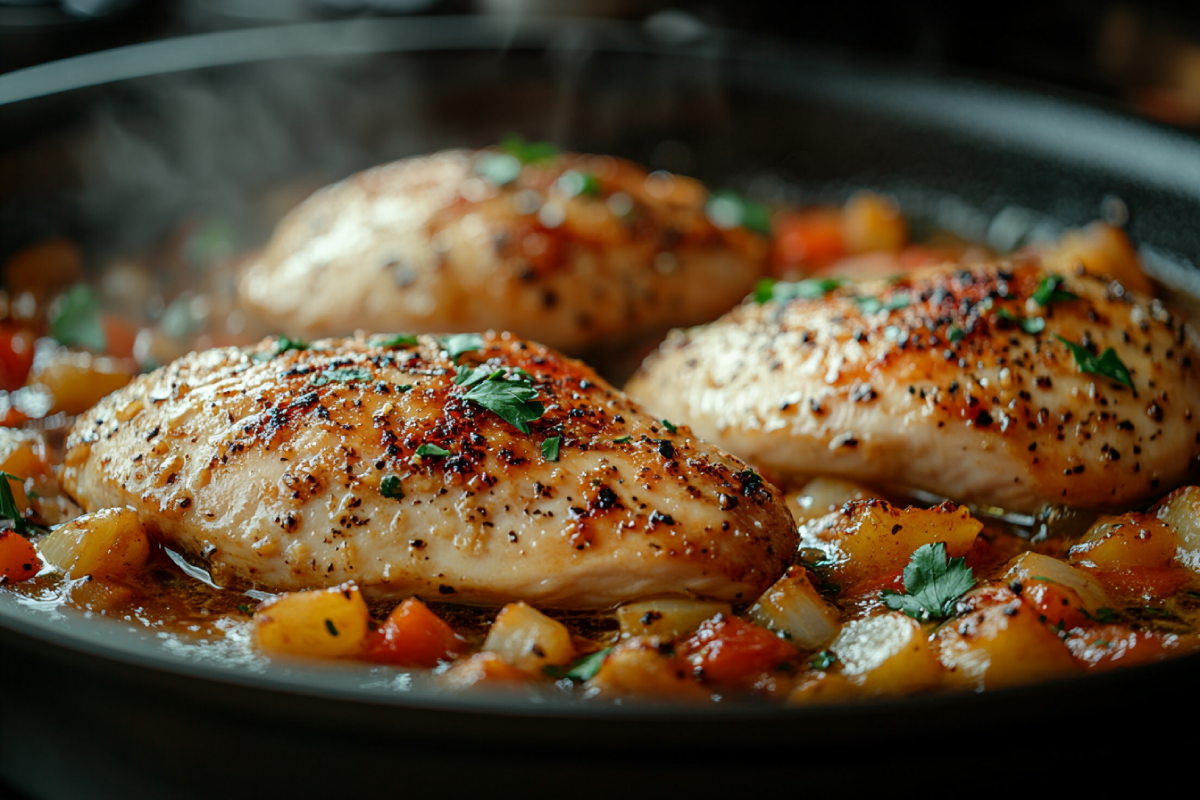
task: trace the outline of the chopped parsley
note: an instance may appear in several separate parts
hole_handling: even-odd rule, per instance
[[[815,670],[823,671],[829,669],[838,659],[835,653],[828,650],[824,650],[815,654],[809,661],[809,666]]]
[[[763,278],[757,282],[753,297],[756,303],[763,304],[771,300],[786,302],[796,298],[814,300],[823,298],[826,294],[840,287],[844,281],[831,278],[812,278],[794,282],[782,282],[769,278]]]
[[[253,615],[253,609],[251,606],[244,604],[240,604],[236,606],[238,610],[247,615]]]
[[[566,197],[572,197],[580,195],[595,196],[599,195],[601,190],[599,180],[594,174],[572,170],[567,170],[558,178],[557,185]]]
[[[1042,332],[1045,328],[1045,318],[1041,317],[1018,317],[1014,315],[1006,309],[1000,309],[996,312],[1000,318],[1013,322],[1024,332],[1028,334],[1036,334]]]
[[[706,208],[706,215],[717,228],[728,229],[740,226],[764,236],[771,236],[771,212],[766,206],[749,200],[732,191],[725,190],[714,193],[709,199]]]
[[[0,518],[6,518],[12,521],[12,529],[21,534],[27,534],[32,531],[32,527],[21,514],[16,502],[11,486],[9,482],[13,481],[23,485],[23,478],[4,472],[0,472]]]
[[[361,367],[338,367],[313,375],[310,381],[312,385],[319,386],[331,383],[351,383],[371,380],[372,376],[368,369]]]
[[[1048,577],[1044,576],[1030,576],[1030,579],[1040,581],[1047,583],[1058,585],[1058,581],[1056,581]]]
[[[339,632],[335,624],[332,620],[327,618],[325,621],[325,626],[328,632],[331,636],[335,637],[339,636]]]
[[[401,393],[405,393],[413,389],[413,385],[409,384],[397,384],[395,387],[397,391]]]
[[[557,158],[560,152],[552,143],[541,141],[528,142],[521,136],[517,134],[509,134],[502,139],[499,145],[500,149],[505,153],[516,158],[523,165],[550,162]]]
[[[275,355],[279,355],[291,350],[303,351],[309,348],[309,344],[301,340],[293,339],[286,336],[280,336],[275,343]]]
[[[674,424],[668,420],[662,418],[661,422],[668,432],[672,434],[677,433],[678,427]]]
[[[1054,336],[1068,347],[1073,355],[1078,368],[1080,372],[1094,374],[1111,379],[1133,389],[1134,385],[1128,369],[1119,358],[1111,347],[1107,348],[1100,357],[1096,357],[1085,348],[1057,334]]]
[[[1118,615],[1114,609],[1107,607],[1098,608],[1094,615],[1084,610],[1084,616],[1097,622],[1102,624],[1106,624],[1114,622],[1118,619]]]
[[[950,343],[954,343],[962,340],[965,335],[964,331],[956,325],[951,324],[949,327],[947,333],[947,338]]]
[[[380,492],[384,497],[394,499],[402,499],[404,496],[401,485],[401,479],[395,475],[388,475],[383,477],[380,483]]]
[[[1058,289],[1066,280],[1060,275],[1053,275],[1042,279],[1037,290],[1033,293],[1032,297],[1039,306],[1046,307],[1053,302],[1063,302],[1078,299],[1076,294]]]
[[[371,344],[377,347],[390,348],[404,346],[412,346],[418,344],[418,340],[416,335],[408,333],[399,333],[382,337],[372,340]]]
[[[101,352],[105,350],[107,342],[101,319],[99,299],[89,287],[83,284],[76,284],[62,297],[57,310],[50,324],[51,336],[61,344],[69,346],[79,346],[92,351]]]
[[[903,577],[906,594],[892,590],[884,590],[882,596],[887,607],[919,620],[942,619],[953,615],[957,599],[976,584],[973,573],[961,557],[947,559],[945,543],[936,542],[919,547],[912,555],[909,564],[904,568]]]
[[[594,677],[613,648],[609,647],[578,659],[569,666],[560,666],[548,665],[543,668],[544,674],[557,679],[568,679],[574,681],[586,681]]]
[[[450,455],[450,451],[433,444],[425,443],[417,447],[416,454],[419,457],[444,457]]]
[[[910,304],[910,300],[907,294],[897,293],[885,301],[873,296],[865,295],[853,296],[853,300],[858,306],[861,313],[868,315],[884,310],[892,311],[904,308]]]
[[[632,437],[629,435],[624,436],[613,439],[613,443],[620,444],[626,443],[630,441]]]
[[[554,436],[548,438],[541,443],[541,453],[543,458],[548,462],[558,462],[562,438],[561,436]]]
[[[522,167],[521,161],[516,157],[507,153],[492,153],[481,154],[475,165],[475,172],[486,180],[499,186],[504,186],[514,181],[519,177]]]
[[[443,346],[451,359],[456,362],[460,356],[464,353],[482,349],[484,345],[484,341],[481,335],[476,333],[464,333],[447,336],[442,341]]]
[[[535,399],[538,393],[527,373],[521,371],[506,378],[504,369],[490,371],[483,366],[469,372],[460,371],[457,383],[471,388],[462,395],[465,399],[493,412],[523,433],[531,432],[527,423],[538,419],[545,413],[545,406]]]

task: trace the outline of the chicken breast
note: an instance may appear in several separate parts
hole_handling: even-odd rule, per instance
[[[735,601],[753,599],[783,572],[797,547],[796,527],[779,493],[736,458],[651,417],[583,364],[506,335],[325,340],[299,351],[290,342],[269,340],[250,350],[227,348],[191,354],[113,394],[79,419],[67,441],[63,486],[87,509],[131,505],[160,539],[208,563],[218,583],[284,590],[331,586],[350,579],[377,597],[414,595],[485,605],[524,600],[543,607],[602,608],[634,598],[667,593]]]
[[[284,218],[259,259],[246,271],[239,290],[244,305],[279,330],[307,338],[346,334],[359,329],[429,331],[509,330],[565,351],[577,352],[716,318],[745,297],[764,268],[767,239],[742,227],[718,227],[705,214],[709,195],[698,181],[665,173],[650,173],[631,163],[609,157],[563,154],[524,165],[513,155],[497,150],[455,150],[400,161],[362,172],[319,191]]]
[[[1200,367],[1194,331],[1160,305],[1090,275],[1055,277],[1028,263],[926,271],[893,282],[776,284],[763,304],[749,301],[711,325],[674,333],[631,381],[626,391],[656,412],[689,423],[698,434],[732,451],[777,478],[828,473],[876,485],[929,491],[953,499],[1027,512],[1055,503],[1084,507],[1124,508],[1182,482],[1200,453]]]

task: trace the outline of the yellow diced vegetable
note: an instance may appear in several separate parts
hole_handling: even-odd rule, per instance
[[[986,588],[965,599],[977,606],[972,612],[949,622],[940,629],[937,636],[942,664],[947,668],[946,683],[961,689],[972,690],[992,689],[1039,681],[1074,673],[1080,669],[1059,637],[1038,619],[1037,611],[1007,590]]]
[[[843,240],[848,254],[856,254],[877,251],[899,252],[908,242],[907,222],[894,202],[873,192],[858,192],[845,203],[842,212],[842,222]]]
[[[701,699],[709,696],[693,679],[691,665],[668,648],[663,648],[656,637],[636,637],[622,642],[614,648],[588,683],[589,687],[599,690],[602,695],[646,695],[652,698]]]
[[[694,632],[701,623],[719,614],[732,615],[731,605],[723,602],[676,598],[659,598],[627,604],[618,608],[616,613],[622,636],[626,638],[636,636],[656,636],[665,641],[683,638]]]
[[[784,633],[794,645],[803,649],[821,649],[834,640],[840,629],[840,612],[822,597],[810,581],[807,571],[799,567],[793,567],[766,591],[748,613],[758,623],[774,631]]]
[[[809,677],[793,689],[785,703],[790,706],[825,703],[837,703],[855,699],[861,695],[860,689],[843,675],[833,672],[819,672]]]
[[[1005,574],[1005,581],[1027,583],[1035,579],[1048,579],[1053,583],[1072,590],[1089,613],[1094,613],[1099,609],[1110,605],[1105,589],[1093,576],[1083,570],[1074,567],[1061,560],[1045,555],[1033,552],[1026,552],[1013,560]]]
[[[507,604],[500,612],[491,627],[482,650],[496,653],[511,665],[528,672],[541,672],[546,665],[562,665],[571,662],[575,654],[570,632],[563,624],[550,618],[523,602]]]
[[[870,498],[881,499],[878,495],[855,483],[843,479],[830,477],[818,477],[810,481],[802,489],[788,493],[785,498],[797,522],[801,523],[824,516],[839,509],[851,500],[862,500]]]
[[[1142,270],[1137,254],[1128,237],[1120,228],[1105,223],[1097,222],[1083,228],[1066,232],[1058,242],[1043,249],[1043,261],[1047,269],[1069,276],[1074,274],[1080,264],[1086,272],[1118,280],[1126,287],[1148,296],[1154,293],[1153,286]]]
[[[841,665],[841,673],[865,695],[909,693],[933,689],[941,683],[944,671],[923,628],[917,621],[898,612],[850,621],[830,647]]]
[[[54,404],[49,413],[79,414],[89,409],[105,396],[129,383],[133,377],[132,371],[120,360],[59,347],[52,349],[40,349],[27,383],[41,385],[54,397]]]
[[[150,539],[136,512],[129,509],[109,508],[81,516],[63,525],[48,535],[41,541],[39,550],[42,558],[73,579],[88,575],[107,580],[120,580],[143,565],[150,554]]]
[[[1200,573],[1200,487],[1188,486],[1177,490],[1166,497],[1155,509],[1157,518],[1172,528],[1177,534],[1177,546],[1176,557],[1179,563],[1191,570]]]
[[[1074,561],[1104,570],[1117,570],[1138,567],[1168,567],[1174,561],[1178,545],[1178,537],[1172,527],[1149,514],[1129,514],[1118,517],[1106,517],[1097,522],[1085,535],[1082,540],[1070,549],[1070,558]]]
[[[289,593],[261,605],[254,615],[254,634],[258,646],[264,650],[316,657],[352,657],[361,651],[368,632],[369,610],[358,588],[349,584],[329,589]]]

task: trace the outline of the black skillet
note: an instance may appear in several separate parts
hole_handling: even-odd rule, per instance
[[[916,217],[1004,247],[1106,214],[1123,217],[1157,279],[1193,292],[1200,281],[1200,145],[1185,136],[1079,103],[677,25],[642,28],[570,21],[510,23],[474,18],[339,23],[206,35],[84,56],[0,77],[0,259],[30,240],[61,233],[81,241],[91,262],[153,246],[187,216],[220,212],[259,236],[255,197],[288,180],[324,181],[376,163],[441,147],[485,145],[512,131],[584,151],[613,153],[771,198],[836,200],[860,185],[892,191]],[[308,797],[338,793],[659,796],[678,793],[842,792],[873,787],[890,791],[938,771],[991,774],[1084,757],[1103,761],[1103,741],[1170,730],[1200,710],[1189,681],[1200,671],[1200,657],[1003,691],[793,709],[731,701],[704,708],[586,703],[561,693],[445,694],[396,673],[351,665],[269,665],[208,660],[119,622],[46,611],[0,597],[0,779],[34,797]]]

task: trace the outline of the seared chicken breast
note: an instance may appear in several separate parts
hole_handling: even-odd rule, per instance
[[[1031,513],[1047,504],[1124,508],[1182,482],[1200,453],[1200,365],[1194,332],[1161,305],[1091,275],[1053,276],[1029,263],[926,271],[892,282],[776,284],[759,302],[749,301],[711,325],[673,333],[628,385],[627,391],[657,413],[689,423],[695,431],[778,478],[817,474],[838,475],[871,484],[929,491],[953,499]]]
[[[506,334],[483,337],[394,337],[319,341],[300,351],[288,340],[269,340],[250,350],[226,348],[191,354],[107,397],[78,420],[67,442],[63,486],[87,509],[131,505],[161,540],[209,563],[216,581],[285,591],[350,582],[377,596],[420,595],[470,604],[500,604],[521,599],[544,607],[601,608],[643,596],[675,593],[733,601],[753,599],[783,573],[798,542],[794,523],[778,491],[734,457],[650,416],[582,364]]]
[[[396,162],[362,172],[320,191],[286,216],[239,286],[243,305],[281,331],[307,338],[346,334],[356,330],[469,331],[490,328],[508,330],[571,353],[713,319],[736,304],[750,289],[763,270],[768,248],[766,239],[742,227],[718,227],[705,214],[709,195],[698,181],[665,173],[648,174],[632,163],[609,157],[563,154],[523,165],[516,156],[497,150],[454,150]]]

